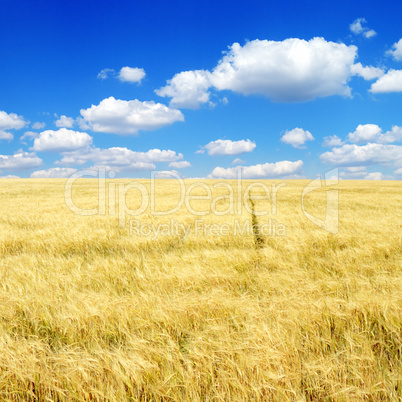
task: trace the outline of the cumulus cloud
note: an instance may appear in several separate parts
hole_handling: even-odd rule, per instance
[[[99,105],[93,105],[87,109],[81,109],[80,113],[83,117],[79,125],[83,129],[89,129],[96,132],[112,133],[122,135],[137,134],[139,130],[154,130],[174,123],[178,121],[184,121],[184,117],[180,110],[170,108],[162,104],[151,101],[146,101],[142,102],[138,100],[125,101],[110,97],[101,101]]]
[[[339,174],[340,178],[344,179],[355,180],[382,180],[386,178],[381,172],[374,172],[368,173],[366,167],[364,166],[359,166],[355,167],[350,167],[342,169]]]
[[[156,91],[158,95],[172,98],[172,106],[196,108],[203,104],[208,103],[210,95],[209,89],[228,90],[245,95],[262,95],[274,101],[281,102],[299,102],[312,100],[316,98],[337,95],[350,96],[350,89],[347,83],[351,76],[351,68],[357,55],[357,47],[339,43],[329,42],[322,38],[314,38],[309,41],[302,40],[297,38],[291,38],[283,41],[256,40],[249,42],[242,46],[238,43],[234,43],[212,71],[200,70],[181,72],[168,81],[166,86]]]
[[[115,69],[105,68],[98,73],[97,78],[103,80],[107,79],[110,75],[114,75],[115,73]]]
[[[250,139],[235,141],[218,139],[220,140],[212,141],[204,146],[203,149],[205,149],[210,156],[225,155],[238,155],[243,153],[250,152],[254,150],[256,146],[255,142],[252,142]],[[198,150],[197,153],[201,153]]]
[[[307,141],[312,141],[315,139],[314,138],[310,132],[297,127],[297,128],[290,130],[286,131],[284,135],[281,137],[281,141],[294,147],[295,148],[305,148],[304,145]]]
[[[0,169],[11,169],[20,170],[34,168],[42,164],[42,160],[33,153],[24,152],[20,151],[12,155],[0,155]]]
[[[2,130],[0,130],[0,140],[6,140],[10,141],[13,140],[14,137],[13,134],[10,133]]]
[[[215,87],[221,90],[228,89],[245,95],[258,94],[263,95],[275,101],[304,101],[336,94],[341,95],[349,95],[350,91],[347,82],[350,76],[350,67],[353,63],[357,53],[357,47],[326,41],[322,38],[314,38],[309,41],[292,38],[281,42],[262,40],[255,40],[247,43],[242,47],[237,43],[233,44],[213,72],[212,81]]]
[[[402,70],[398,70],[390,69],[388,72],[371,85],[370,92],[375,93],[383,93],[398,92],[402,92]]]
[[[110,165],[100,164],[96,164],[90,167],[89,169],[96,169],[96,170],[101,168],[105,169],[109,171],[120,172],[132,172],[147,171],[151,171],[156,170],[156,165],[152,163],[142,162],[134,162],[128,165],[120,165],[114,164]]]
[[[370,38],[375,36],[376,34],[377,36],[377,32],[373,30],[369,30],[365,32],[364,35],[365,37],[369,39]]]
[[[247,162],[239,158],[235,158],[232,162],[232,165],[239,165],[244,164]]]
[[[4,176],[0,176],[1,179],[18,179],[21,177],[14,175],[8,175]]]
[[[376,164],[382,164],[402,162],[402,146],[373,143],[368,143],[368,144],[361,146],[354,144],[346,144],[341,147],[332,149],[331,151],[323,153],[320,157],[322,162],[340,166],[366,166]]]
[[[39,130],[44,128],[46,125],[46,123],[42,122],[35,122],[32,124],[32,128],[35,129]]]
[[[104,166],[119,171],[152,170],[156,169],[155,163],[166,162],[174,162],[184,158],[181,153],[177,154],[175,151],[169,150],[152,149],[146,152],[137,152],[126,148],[118,147],[103,149],[89,147],[87,148],[63,153],[62,160],[56,163],[64,165],[83,165],[86,163],[93,163],[95,167]]]
[[[392,176],[383,175],[381,172],[367,172],[366,166],[377,165],[387,166],[388,167],[393,165],[396,167],[402,166],[402,146],[393,144],[394,143],[402,142],[402,127],[394,126],[389,131],[383,132],[381,128],[375,124],[359,124],[355,131],[348,134],[347,141],[352,143],[346,144],[337,136],[326,137],[324,140],[324,145],[335,147],[331,150],[320,155],[320,161],[340,167],[345,167],[339,175],[344,179],[381,180],[392,179]]]
[[[169,165],[168,166],[172,168],[179,169],[190,167],[191,167],[191,163],[187,161],[176,161],[169,163]]]
[[[383,174],[380,172],[372,172],[368,174],[367,174],[365,178],[365,180],[383,180],[385,178]]]
[[[367,167],[365,166],[356,166],[352,167],[348,167],[339,172],[340,177],[345,178],[363,178],[366,174],[367,176]]]
[[[359,125],[353,133],[349,133],[348,138],[350,142],[357,143],[371,142],[374,141],[379,136],[382,130],[381,129],[378,125],[372,124],[367,124],[363,125]]]
[[[371,142],[380,143],[385,143],[402,142],[402,127],[397,126],[393,126],[392,129],[384,133],[383,133],[381,128],[377,125],[373,124],[367,124],[363,125],[359,125],[353,133],[349,133],[348,138],[349,141],[356,144],[363,143]]]
[[[118,77],[122,82],[130,82],[134,83],[136,82],[141,83],[141,81],[145,76],[146,74],[143,68],[134,68],[126,66],[126,67],[121,68]]]
[[[397,126],[393,126],[391,130],[386,132],[385,133],[380,135],[378,140],[377,141],[381,143],[385,143],[402,142],[402,127]]]
[[[0,111],[0,131],[2,131],[14,129],[20,129],[26,126],[29,122],[25,121],[23,117],[18,115],[14,113],[9,114],[4,111]]]
[[[365,26],[366,22],[365,18],[357,18],[354,22],[349,25],[351,32],[355,34],[356,35],[361,35],[365,37],[365,38],[369,38],[374,37],[377,33],[373,30]]]
[[[97,78],[103,80],[113,76],[117,78],[122,82],[130,82],[134,83],[136,82],[141,83],[141,81],[146,75],[146,74],[143,68],[139,68],[135,67],[136,68],[126,66],[121,68],[117,75],[115,69],[106,68],[102,70],[98,73]]]
[[[366,173],[367,169],[367,167],[365,166],[353,166],[355,167],[351,167],[345,168],[345,171],[349,173]]]
[[[72,128],[74,124],[75,120],[73,118],[65,116],[66,115],[61,115],[59,119],[55,122],[56,127]]]
[[[364,23],[366,22],[364,18],[359,18],[349,25],[351,32],[355,34],[359,34],[363,32],[364,30],[362,23]]]
[[[365,79],[366,80],[372,80],[376,78],[378,78],[384,75],[385,73],[383,69],[370,66],[363,67],[363,65],[359,62],[360,63],[353,64],[351,67],[351,74],[354,75],[359,76]]]
[[[197,70],[193,71],[186,71],[176,74],[172,79],[167,81],[167,85],[164,87],[154,91],[159,96],[172,98],[170,102],[170,106],[174,107],[196,109],[202,104],[208,103],[210,99],[210,93],[208,90],[211,85],[210,78],[211,73],[209,71],[201,70]]]
[[[397,175],[402,175],[402,168],[400,168],[396,170],[393,172]]]
[[[392,56],[396,61],[402,61],[402,39],[399,40],[399,41],[393,44],[392,49],[386,52],[387,54]]]
[[[281,161],[274,163],[259,164],[250,166],[226,168],[218,167],[215,168],[208,177],[212,179],[237,179],[239,172],[239,168],[241,171],[241,177],[245,179],[258,178],[276,178],[296,174],[302,167],[304,163],[300,160],[294,162],[288,161]]]
[[[46,152],[50,151],[57,152],[69,151],[89,146],[92,142],[92,137],[84,132],[79,132],[71,130],[64,128],[62,128],[57,131],[51,130],[47,130],[40,133],[39,137],[34,140],[33,150],[38,151]]]
[[[49,169],[36,171],[32,173],[30,177],[33,178],[68,178],[77,171],[77,169],[71,168],[66,168],[54,167],[56,168],[51,168]]]
[[[343,145],[344,143],[341,138],[336,135],[330,135],[332,136],[325,137],[322,145],[326,147],[334,147]]]
[[[22,141],[28,138],[31,139],[33,139],[39,137],[40,133],[31,131],[27,131],[20,137],[20,141]]]
[[[0,111],[0,140],[11,140],[15,137],[7,130],[20,129],[26,126],[30,122],[25,121],[23,117],[13,113],[8,114],[8,113],[4,111]]]

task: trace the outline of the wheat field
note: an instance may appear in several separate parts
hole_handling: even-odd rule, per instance
[[[341,181],[336,187],[339,192],[339,232],[333,235],[321,229],[306,218],[301,208],[301,194],[308,181],[287,181],[277,194],[277,209],[274,216],[253,216],[245,207],[233,214],[224,214],[229,204],[224,187],[213,187],[214,181],[204,181],[215,198],[215,207],[221,214],[211,213],[209,200],[192,200],[190,206],[203,214],[197,218],[184,204],[177,212],[157,217],[148,206],[140,216],[119,216],[120,201],[114,205],[110,194],[118,188],[118,181],[108,181],[106,210],[86,217],[72,212],[65,204],[65,179],[2,179],[0,185],[0,399],[7,401],[184,401],[235,401],[239,400],[278,401],[402,401],[402,185],[401,181]],[[98,181],[81,179],[75,183],[72,193],[76,205],[86,210],[98,206]],[[178,190],[174,180],[158,180],[155,198],[156,209],[167,210],[177,204]],[[306,210],[322,219],[325,211],[325,188],[311,193],[305,199]],[[260,225],[268,220],[277,233],[255,232],[233,233],[233,227],[257,220]],[[132,190],[126,193],[127,205],[133,209],[140,207],[139,194]],[[255,210],[263,209],[269,200],[255,199]],[[193,229],[197,219],[202,220],[203,229],[196,233]],[[205,195],[206,191],[197,187],[192,194]],[[164,230],[155,236],[151,229],[158,226]],[[142,184],[149,189],[150,182],[142,179]],[[140,224],[145,233],[137,233]],[[237,183],[229,182],[239,192]],[[215,233],[224,226],[224,233]]]

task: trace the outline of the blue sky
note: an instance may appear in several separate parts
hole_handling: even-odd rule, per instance
[[[186,1],[167,2],[37,1],[2,0],[0,17],[0,176],[37,177],[68,177],[77,170],[103,167],[116,171],[119,177],[149,177],[151,170],[174,170],[187,177],[233,178],[240,166],[246,178],[312,178],[338,166],[343,179],[402,179],[402,54],[401,3],[388,1],[324,2],[300,1],[265,2],[261,1],[238,2]]]

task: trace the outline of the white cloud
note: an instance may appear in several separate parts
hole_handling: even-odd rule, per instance
[[[172,168],[179,169],[190,167],[191,167],[191,163],[187,161],[176,161],[169,163],[169,165],[168,166]]]
[[[216,167],[208,177],[212,179],[237,179],[239,172],[239,168],[241,171],[241,176],[243,179],[260,178],[272,178],[281,177],[294,174],[302,168],[303,162],[300,160],[294,162],[288,161],[282,161],[274,163],[268,163],[249,166],[228,168]]]
[[[22,141],[26,139],[26,138],[33,139],[39,137],[40,133],[37,132],[27,131],[20,137],[20,141]]]
[[[20,151],[12,155],[0,155],[0,169],[28,169],[38,167],[43,161],[33,153],[29,153]]]
[[[346,167],[339,171],[339,176],[343,179],[364,179],[364,178],[367,174],[367,170],[366,166],[357,166],[353,167]]]
[[[367,168],[365,167],[367,166],[355,166],[353,167],[349,167],[345,168],[345,171],[349,173],[366,173]]]
[[[143,68],[135,68],[127,67],[128,66],[121,68],[118,78],[123,82],[130,82],[134,83],[136,82],[141,83],[141,81],[145,76],[146,74]]]
[[[299,102],[312,100],[316,98],[337,95],[350,96],[350,89],[347,84],[351,76],[351,68],[357,55],[357,46],[348,46],[342,43],[327,42],[324,38],[314,38],[309,41],[293,38],[281,41],[256,40],[249,42],[242,46],[238,43],[234,43],[212,71],[200,70],[181,72],[168,81],[166,86],[156,91],[157,95],[172,97],[172,105],[194,108],[209,102],[209,89],[228,90],[245,95],[262,95],[274,101],[283,102]]]
[[[315,139],[314,138],[310,132],[297,127],[297,128],[290,130],[286,131],[284,135],[281,137],[281,141],[294,147],[295,148],[306,148],[303,146],[307,141],[311,141]]]
[[[239,158],[237,158],[232,161],[232,165],[239,165],[244,164],[247,162]]]
[[[386,143],[401,142],[402,140],[402,127],[397,126],[393,126],[391,130],[384,133],[385,134],[380,135],[380,137],[377,141],[381,143]]]
[[[77,170],[78,169],[70,168],[66,168],[54,167],[56,168],[52,168],[45,170],[41,170],[33,172],[30,177],[33,178],[68,178],[72,176]]]
[[[8,175],[4,176],[0,176],[0,179],[18,179],[21,177],[14,175]]]
[[[177,74],[170,80],[168,80],[166,86],[154,91],[159,96],[172,98],[170,102],[170,106],[175,107],[195,109],[199,108],[201,104],[208,103],[210,98],[210,93],[208,90],[211,85],[210,78],[211,73],[209,71],[201,70],[197,70],[193,71],[185,71]]]
[[[323,153],[320,157],[322,162],[340,166],[356,166],[391,163],[402,162],[402,146],[371,143],[361,146],[353,144],[347,144],[338,148],[334,148],[330,151]]]
[[[382,143],[387,144],[385,143],[402,142],[402,127],[397,126],[393,126],[391,130],[383,133],[381,128],[377,125],[373,124],[366,124],[364,125],[359,125],[353,133],[349,133],[348,138],[349,141],[356,144],[369,142]]]
[[[289,175],[281,176],[281,179],[288,180],[304,180],[308,178],[304,175],[300,174],[291,174]]]
[[[357,180],[382,180],[388,178],[385,176],[380,172],[374,172],[368,173],[366,167],[364,166],[358,166],[356,167],[350,167],[342,169],[339,174],[342,179]]]
[[[325,137],[322,145],[326,147],[331,147],[340,146],[344,144],[344,140],[343,142],[342,139],[336,135],[330,135],[332,136]]]
[[[237,43],[233,44],[213,72],[212,81],[213,85],[220,90],[227,89],[247,95],[256,94],[263,95],[275,101],[305,101],[332,95],[350,95],[350,89],[347,85],[350,75],[350,67],[354,62],[357,52],[357,47],[338,43],[328,42],[321,38],[314,38],[308,41],[292,38],[281,42],[262,40],[255,40],[247,43],[242,47]]]
[[[390,69],[388,72],[371,85],[370,92],[375,93],[402,92],[402,70],[398,70]]]
[[[62,128],[57,131],[51,130],[47,130],[40,133],[39,137],[34,140],[33,150],[38,151],[56,151],[60,152],[65,151],[69,151],[89,146],[92,142],[92,137],[84,132],[80,132],[69,130],[65,128]]]
[[[74,124],[75,120],[73,118],[65,116],[66,115],[61,115],[59,119],[55,122],[55,125],[58,127],[68,128],[72,128]]]
[[[183,158],[183,156],[180,152],[178,155],[175,151],[169,150],[152,149],[146,152],[138,152],[125,148],[117,147],[102,149],[89,147],[87,148],[78,150],[71,152],[64,152],[61,160],[57,164],[68,165],[82,165],[88,162],[93,163],[97,166],[107,166],[116,170],[153,170],[156,168],[154,163],[165,162],[172,162],[177,161]]]
[[[146,75],[146,74],[143,68],[134,68],[125,66],[121,68],[117,76],[114,69],[106,68],[100,71],[97,76],[98,79],[104,80],[112,76],[114,76],[123,82],[132,82],[132,83],[136,82],[141,83],[141,81]]]
[[[110,75],[114,75],[115,71],[113,70],[115,69],[105,68],[98,73],[97,78],[102,80],[107,79]]]
[[[378,125],[372,124],[367,124],[363,125],[359,124],[354,133],[349,133],[348,138],[348,140],[354,143],[375,142],[375,138],[376,140],[380,134],[382,130],[381,129]]]
[[[97,170],[101,168],[106,170],[109,171],[113,171],[117,173],[120,172],[129,172],[148,171],[152,171],[156,170],[156,165],[152,163],[142,162],[134,162],[128,165],[120,165],[114,164],[110,165],[100,164],[96,164],[88,168]]]
[[[362,35],[367,38],[371,38],[377,34],[375,31],[363,26],[366,22],[365,18],[358,18],[349,26],[352,33],[356,35]]]
[[[32,128],[35,129],[39,129],[37,130],[43,129],[46,125],[46,123],[42,122],[36,122],[32,124]]]
[[[80,125],[82,129],[89,129],[96,132],[114,133],[122,135],[133,134],[137,134],[139,130],[154,130],[174,123],[178,121],[184,121],[184,117],[181,111],[170,108],[162,104],[151,101],[147,102],[142,102],[138,100],[125,101],[110,97],[101,101],[99,105],[93,105],[87,109],[81,109],[80,113],[83,117]]]
[[[402,175],[402,168],[400,168],[396,170],[393,172],[397,175]]]
[[[338,136],[325,137],[324,141],[324,145],[331,146],[335,146],[331,151],[323,153],[320,157],[322,162],[338,166],[346,167],[340,174],[342,178],[346,179],[379,180],[392,179],[392,176],[388,176],[384,175],[380,172],[367,173],[366,166],[374,165],[378,164],[389,167],[391,165],[398,166],[402,166],[402,146],[391,144],[393,143],[402,142],[402,127],[397,126],[393,126],[391,130],[384,132],[377,124],[359,124],[354,132],[349,133],[347,140],[354,144],[344,144]]]
[[[364,36],[369,39],[369,38],[374,37],[377,33],[376,31],[372,30],[368,30],[364,32]]]
[[[402,61],[402,39],[399,40],[399,41],[393,44],[392,49],[394,50],[390,50],[385,53],[389,55],[390,55],[397,61]]]
[[[349,174],[359,175],[363,175],[367,174],[367,167],[365,166],[352,166],[354,167],[349,167],[345,168],[345,172]]]
[[[29,122],[25,121],[23,117],[18,115],[14,113],[9,114],[4,111],[0,111],[0,131],[15,129],[20,129],[26,126]]]
[[[360,63],[353,64],[351,67],[351,74],[359,76],[365,79],[366,80],[371,80],[383,76],[385,73],[383,69],[370,66],[363,67],[363,65],[359,62]]]
[[[365,180],[383,180],[384,178],[383,174],[380,172],[374,172],[370,173],[365,176]]]
[[[357,34],[363,33],[364,29],[361,23],[365,23],[367,21],[363,18],[358,18],[349,26],[352,33]]]
[[[9,140],[9,141],[13,140],[14,137],[13,134],[10,133],[2,130],[0,130],[0,140]]]
[[[7,140],[11,141],[14,137],[12,133],[7,131],[15,129],[17,130],[22,128],[26,126],[30,122],[25,121],[23,117],[13,113],[8,114],[8,113],[4,111],[0,111],[0,140]]]
[[[250,152],[254,150],[256,146],[255,142],[252,142],[250,139],[235,141],[218,139],[220,140],[212,141],[203,147],[207,151],[209,156],[224,155],[238,155],[243,153]]]

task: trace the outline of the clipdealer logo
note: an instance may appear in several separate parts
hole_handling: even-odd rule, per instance
[[[188,185],[178,173],[169,171],[152,171],[148,187],[142,182],[136,180],[124,181],[107,181],[116,177],[115,171],[109,171],[105,168],[87,169],[75,172],[66,182],[64,196],[67,207],[76,214],[83,216],[103,215],[118,216],[119,227],[126,227],[127,217],[141,217],[149,208],[148,215],[159,217],[173,215],[184,207],[191,214],[198,217],[213,214],[217,216],[234,215],[240,216],[244,212],[258,216],[277,215],[278,192],[288,184],[285,182],[273,183],[269,186],[262,181],[244,181],[241,176],[242,172],[239,168],[237,179],[229,181],[223,180],[210,185],[202,181],[194,182]],[[308,220],[318,227],[332,234],[338,233],[339,227],[339,197],[338,190],[333,188],[326,190],[326,203],[325,218],[321,219],[306,210],[305,198],[309,193],[322,188],[336,185],[339,181],[338,168],[325,173],[324,185],[322,182],[320,176],[308,183],[302,191],[301,200],[301,209]],[[98,198],[97,208],[87,209],[78,206],[73,199],[73,189],[77,179],[90,177],[96,178],[98,182]],[[168,176],[179,184],[179,200],[173,207],[167,210],[157,209],[156,194],[158,179]],[[257,211],[251,210],[248,200],[251,196],[255,200],[264,200],[269,204],[269,208]],[[127,207],[127,196],[129,192],[136,192],[136,200],[140,201],[138,208],[134,209]],[[204,210],[196,210],[191,202],[202,201],[209,201],[209,207]],[[212,190],[225,189],[228,193],[213,196]],[[227,207],[223,210],[218,207],[220,201],[224,201]],[[201,189],[205,195],[193,194]]]

